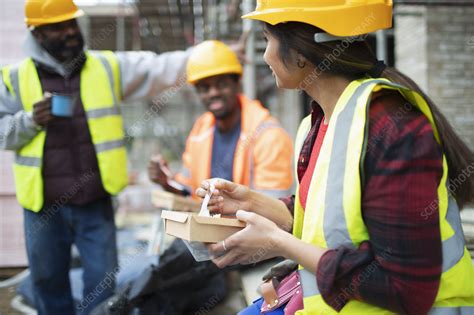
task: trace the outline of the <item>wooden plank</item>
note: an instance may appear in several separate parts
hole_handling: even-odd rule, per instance
[[[200,202],[191,198],[182,197],[165,191],[160,190],[156,190],[152,192],[152,201],[153,205],[161,209],[165,209],[178,211],[193,212],[199,212],[201,204]]]

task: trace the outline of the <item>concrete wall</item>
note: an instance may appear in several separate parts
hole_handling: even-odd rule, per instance
[[[0,0],[0,66],[3,65],[20,60],[24,56],[22,50],[22,42],[26,32],[26,27],[24,23],[23,8],[23,1],[13,0]]]
[[[13,152],[0,151],[0,267],[9,266],[23,266],[27,264],[26,254],[24,248],[23,225],[23,211],[16,201],[12,170]],[[4,65],[20,61],[24,56],[22,49],[22,43],[26,33],[26,29],[23,19],[23,1],[13,0],[0,0],[0,67]]]
[[[398,6],[396,18],[396,53],[397,67],[418,82],[448,118],[463,139],[474,149],[474,7],[436,6],[425,7],[421,6],[408,6]]]

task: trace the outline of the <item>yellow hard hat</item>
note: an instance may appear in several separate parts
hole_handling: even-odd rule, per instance
[[[228,74],[237,74],[241,75],[243,71],[237,56],[232,50],[232,49],[222,42],[215,40],[208,40],[210,41],[205,41],[194,47],[187,63],[187,79],[189,83],[194,84],[198,81],[205,78],[217,75]]]
[[[392,0],[326,0],[322,1],[308,0],[257,0],[257,8],[252,12],[241,17],[266,22],[272,25],[285,22],[300,22],[310,24],[321,29],[330,34],[336,36],[354,36],[369,33],[381,29],[390,28],[392,25]]]
[[[39,26],[47,24],[57,23],[73,19],[83,15],[84,13],[82,10],[78,9],[72,0],[26,0],[25,7],[25,21],[28,26]]]

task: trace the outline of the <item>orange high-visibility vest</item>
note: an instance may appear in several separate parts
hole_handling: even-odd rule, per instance
[[[293,182],[292,171],[292,162],[293,146],[290,137],[279,124],[277,120],[272,117],[267,109],[263,108],[259,101],[251,100],[242,95],[238,95],[241,106],[241,132],[234,155],[233,174],[233,181],[273,196],[280,197],[288,194]],[[210,178],[211,170],[212,147],[215,127],[215,119],[212,113],[208,112],[198,118],[187,139],[185,152],[182,157],[183,163],[182,170],[174,179],[187,187],[193,194],[203,180]]]

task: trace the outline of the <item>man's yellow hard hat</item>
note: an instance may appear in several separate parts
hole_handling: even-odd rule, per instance
[[[38,26],[62,22],[76,18],[85,14],[82,10],[78,9],[72,0],[26,0],[25,7],[25,21],[28,26]]]
[[[257,8],[252,12],[243,16],[245,18],[259,20],[273,25],[285,22],[300,22],[313,25],[334,36],[354,36],[369,33],[378,30],[392,27],[392,0],[326,0],[322,1],[312,0],[257,0]]]
[[[215,40],[208,40],[210,41],[205,41],[199,44],[194,47],[187,63],[187,79],[189,83],[194,84],[198,81],[205,78],[217,75],[228,74],[237,74],[241,75],[243,71],[242,66],[239,61],[237,55],[233,52],[231,48],[222,42]]]

